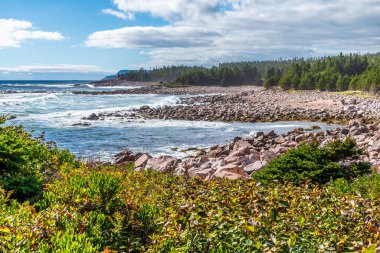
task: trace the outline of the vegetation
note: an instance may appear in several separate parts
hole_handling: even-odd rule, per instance
[[[344,141],[337,140],[326,145],[326,147],[319,147],[319,143],[316,142],[307,144],[303,144],[274,159],[263,169],[253,174],[253,178],[259,181],[266,183],[276,180],[283,182],[292,182],[298,184],[302,184],[308,182],[323,184],[335,179],[342,178],[349,180],[370,173],[370,164],[361,162],[359,163],[349,163],[345,166],[344,162],[361,154],[362,150],[356,149],[356,144],[353,140],[348,138]]]
[[[290,60],[243,62],[231,63],[223,63],[210,68],[196,66],[192,67],[186,66],[175,66],[146,70],[132,71],[125,75],[119,76],[120,79],[131,81],[148,81],[175,82],[184,85],[240,85],[244,84],[259,85],[264,85],[268,88],[276,86],[279,86],[285,89],[292,89],[311,90],[313,89],[333,91],[360,90],[376,93],[380,88],[380,58],[379,54],[372,54],[363,55],[353,54],[345,55],[341,54],[339,55],[320,58],[304,59],[297,58]]]
[[[380,241],[380,204],[380,176],[376,174],[347,179],[341,178],[322,185],[274,181],[267,185],[251,180],[230,181],[218,179],[205,182],[196,178],[191,179],[150,171],[135,172],[131,166],[111,166],[79,163],[66,151],[60,151],[51,145],[44,145],[38,140],[31,139],[21,128],[2,126],[0,132],[1,167],[0,198],[0,252],[195,252],[306,252],[347,251],[375,252],[375,248]],[[38,190],[32,190],[33,194],[16,189],[6,188],[5,175],[13,175],[17,177],[34,177],[37,181]],[[340,159],[358,153],[351,141],[328,145],[327,155],[337,155]],[[25,184],[14,184],[20,188]]]
[[[21,127],[14,127],[0,127],[0,185],[2,185],[4,190],[13,192],[12,196],[17,199],[23,200],[35,197],[42,192],[42,185],[48,183],[52,178],[49,176],[62,167],[69,168],[77,165],[76,158],[67,151],[59,151],[53,144],[47,145],[42,144],[39,139],[32,139],[29,134],[23,131]],[[0,118],[0,123],[4,122],[4,118]]]

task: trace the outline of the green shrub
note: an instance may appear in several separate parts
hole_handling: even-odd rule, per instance
[[[28,192],[34,190],[26,181],[27,176],[42,175],[44,185],[42,197],[34,204],[28,201],[23,203],[10,199],[10,193],[0,188],[0,252],[86,252],[302,252],[373,252],[380,242],[380,176],[375,174],[351,180],[347,175],[360,174],[367,169],[367,164],[359,164],[343,170],[338,161],[360,153],[349,140],[330,144],[324,149],[315,144],[305,145],[284,161],[296,161],[305,168],[318,168],[327,174],[323,177],[343,176],[343,179],[331,180],[331,184],[300,184],[274,182],[266,186],[253,180],[237,180],[215,179],[206,182],[196,178],[187,179],[150,170],[137,172],[129,166],[108,166],[97,164],[78,164],[68,152],[62,152],[50,147],[46,148],[47,160],[43,163],[39,152],[34,153],[35,157],[25,157],[25,164],[43,164],[40,171],[21,165],[14,174],[18,176],[12,179],[1,177],[1,184],[13,188],[17,186],[22,197],[28,197]],[[312,174],[319,180],[321,175],[307,170],[300,177],[298,171],[286,177],[307,178]],[[29,145],[31,140],[25,137],[25,145]]]
[[[48,253],[52,252],[57,253],[79,253],[77,252],[86,253],[95,253],[99,252],[99,247],[93,245],[90,239],[86,237],[86,234],[79,234],[71,230],[66,230],[68,231],[60,232],[56,233],[51,239],[51,244],[43,243],[38,246],[38,251],[42,253]]]
[[[0,126],[0,184],[5,190],[14,192],[11,197],[23,201],[34,198],[42,193],[43,184],[53,180],[55,175],[63,166],[67,169],[79,166],[79,163],[71,153],[65,150],[60,150],[53,145],[46,145],[39,139],[34,139],[20,127],[8,126]],[[0,122],[4,122],[1,117]]]
[[[257,180],[266,183],[276,180],[282,182],[293,182],[299,184],[309,181],[322,184],[328,182],[332,179],[344,178],[346,179],[355,178],[361,175],[369,174],[371,166],[367,163],[358,162],[347,166],[341,163],[346,160],[351,159],[360,154],[363,150],[357,149],[356,144],[353,140],[348,138],[344,141],[337,140],[328,144],[324,147],[319,147],[319,143],[315,142],[307,144],[302,144],[298,147],[290,150],[286,153],[274,159],[263,169],[253,174],[252,177]]]
[[[343,179],[336,180],[331,182],[331,186],[332,185],[337,194],[359,194],[364,197],[372,199],[380,199],[380,174],[376,173],[371,175],[361,176],[356,179],[350,181]]]
[[[3,185],[4,189],[10,192],[12,192],[12,197],[21,201],[25,201],[25,200],[33,198],[37,194],[42,191],[42,183],[39,179],[34,176],[19,176],[21,177],[8,178],[4,178],[3,181]]]

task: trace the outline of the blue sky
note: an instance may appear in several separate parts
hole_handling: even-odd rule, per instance
[[[209,66],[221,62],[230,61],[322,56],[342,52],[354,52],[363,53],[380,51],[380,0],[339,0],[335,1],[317,0],[306,1],[296,0],[170,0],[29,0],[0,0],[0,79],[97,79],[121,69],[132,69],[176,64],[201,65]]]

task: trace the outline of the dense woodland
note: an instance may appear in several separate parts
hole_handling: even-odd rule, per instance
[[[275,86],[279,86],[285,89],[315,89],[333,91],[358,90],[377,92],[380,88],[380,54],[371,54],[363,55],[353,54],[345,55],[341,54],[337,56],[330,56],[321,58],[282,60],[226,63],[222,63],[217,66],[210,68],[195,66],[191,67],[187,66],[176,66],[157,68],[150,70],[144,70],[132,71],[125,75],[119,76],[120,79],[131,81],[139,81],[146,82],[150,81],[165,82],[171,82],[184,85],[240,85],[244,84],[263,85],[268,88]]]

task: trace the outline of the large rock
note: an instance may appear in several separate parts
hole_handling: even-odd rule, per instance
[[[267,151],[263,153],[260,157],[262,162],[267,162],[271,160],[276,157],[276,154],[272,151]]]
[[[152,158],[147,161],[146,168],[148,168],[161,172],[165,173],[174,172],[176,163],[177,163],[177,159],[174,158],[169,156],[159,156],[161,157],[153,158]]]
[[[148,160],[152,157],[147,154],[144,154],[138,158],[135,162],[135,167],[145,167],[148,161]]]
[[[226,178],[231,180],[235,180],[243,178],[246,178],[246,176],[245,176],[231,172],[226,171],[222,171],[217,173],[216,173],[211,177],[214,178]]]
[[[236,142],[235,143],[233,149],[233,151],[237,151],[241,149],[242,148],[247,148],[249,149],[254,148],[250,143],[245,140],[240,140]]]
[[[349,129],[345,128],[344,127],[341,131],[341,134],[346,135],[348,135],[350,131]]]
[[[188,175],[190,177],[198,177],[202,179],[206,179],[211,177],[214,172],[214,170],[210,168],[209,169],[201,170],[198,168],[191,168],[190,170],[189,168]]]
[[[122,164],[128,162],[132,162],[136,161],[136,159],[142,154],[135,154],[131,151],[130,150],[126,150],[124,151],[119,153],[115,155],[115,164]]]
[[[93,121],[101,119],[99,117],[99,116],[94,113],[92,113],[89,117],[85,118],[85,119]]]
[[[299,143],[305,140],[305,136],[306,135],[302,134],[295,137],[295,142]]]
[[[230,152],[223,147],[219,146],[217,147],[213,147],[213,148],[208,154],[209,157],[219,157],[224,155],[228,155],[228,152]]]
[[[150,107],[146,105],[143,106],[142,107],[141,105],[140,110],[145,111],[150,109]]]
[[[262,169],[265,165],[266,164],[264,161],[264,163],[260,161],[257,161],[245,167],[244,170],[246,172],[249,174],[251,174],[257,171]]]
[[[248,155],[251,153],[250,149],[252,148],[250,147],[247,146],[239,148],[237,151],[232,152],[229,156],[238,157]]]
[[[218,169],[215,173],[216,174],[222,172],[229,172],[233,173],[246,177],[248,177],[247,173],[241,167],[237,165],[232,164],[228,164]]]
[[[378,141],[373,142],[371,149],[370,147],[371,151],[375,151],[380,152],[380,140],[376,140]]]

